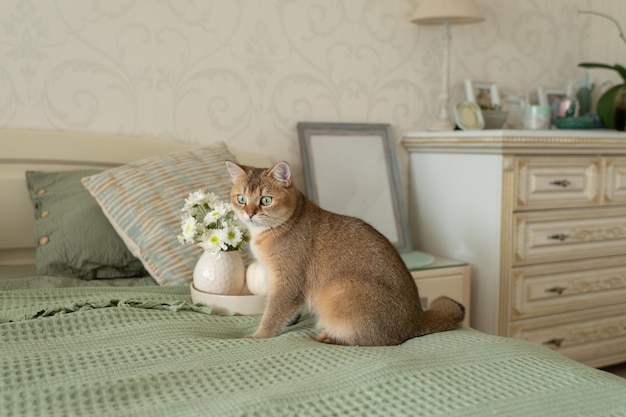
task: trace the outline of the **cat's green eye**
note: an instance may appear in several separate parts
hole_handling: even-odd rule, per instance
[[[269,206],[272,202],[272,197],[267,196],[263,196],[260,201],[260,204],[263,206]]]
[[[246,204],[247,200],[247,198],[243,195],[239,194],[241,195],[237,195],[237,202],[240,204]]]

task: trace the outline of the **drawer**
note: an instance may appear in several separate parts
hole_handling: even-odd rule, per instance
[[[622,305],[609,308],[584,310],[568,314],[539,319],[526,320],[514,322],[510,325],[511,336],[523,339],[546,346],[575,360],[594,366],[600,366],[626,360],[626,306]]]
[[[566,260],[573,260],[593,257],[626,254],[626,208],[604,208],[593,210],[589,209],[518,213],[514,214],[514,244],[513,265],[519,265]]]
[[[550,314],[564,313],[569,311],[620,304],[626,305],[626,256],[620,256],[581,261],[513,268],[512,273],[511,300],[510,317],[514,320],[535,317]]]
[[[579,157],[534,157],[530,158],[516,158],[515,171],[517,179],[516,198],[514,209],[519,210],[526,210],[544,208],[557,208],[593,206],[599,204],[601,180],[601,158]],[[624,191],[626,199],[626,188]]]
[[[604,191],[604,204],[626,204],[626,158],[614,157],[604,159],[604,176],[605,180]]]

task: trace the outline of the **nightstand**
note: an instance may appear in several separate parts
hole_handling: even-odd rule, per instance
[[[427,265],[410,271],[418,287],[420,298],[423,308],[428,308],[433,300],[440,296],[447,296],[463,304],[465,308],[466,314],[463,324],[469,327],[470,321],[470,266],[465,262],[435,256],[433,262]]]

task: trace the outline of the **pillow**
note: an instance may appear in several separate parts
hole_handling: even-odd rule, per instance
[[[31,201],[34,207],[35,220],[36,266],[38,274],[44,275],[69,276],[85,279],[145,276],[146,272],[139,260],[132,255],[104,215],[96,201],[81,184],[81,178],[99,172],[94,170],[76,170],[60,172],[48,172],[26,171],[26,181]]]
[[[145,268],[160,285],[179,285],[191,283],[194,266],[201,255],[201,249],[194,245],[182,245],[177,238],[180,233],[181,210],[188,194],[201,188],[216,194],[225,202],[229,201],[231,178],[224,163],[225,159],[236,160],[223,142],[211,146],[180,151],[144,159],[82,179],[83,183],[95,198],[105,214],[132,253],[141,260]]]

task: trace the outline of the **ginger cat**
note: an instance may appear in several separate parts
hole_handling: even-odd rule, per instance
[[[292,183],[291,169],[286,162],[280,162],[270,169],[247,167],[226,160],[226,165],[232,177],[231,202],[237,214],[250,230],[252,252],[268,271],[271,283],[267,304],[258,329],[251,338],[267,338],[277,336],[306,306],[315,316],[320,330],[317,341],[336,344],[368,346],[397,345],[413,337],[454,329],[464,318],[464,306],[449,298],[442,296],[433,302],[431,308],[425,311],[421,307],[415,282],[394,246],[381,234],[368,224],[358,219],[333,213],[322,209],[304,196]]]

